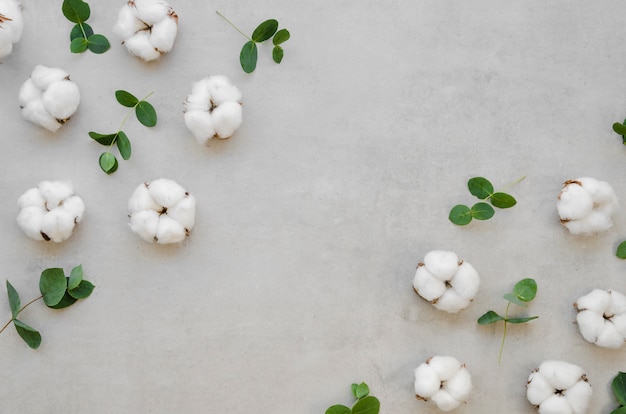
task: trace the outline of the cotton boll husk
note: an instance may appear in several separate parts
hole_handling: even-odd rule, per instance
[[[470,300],[474,298],[480,285],[480,278],[478,273],[472,265],[464,261],[458,268],[457,272],[449,282],[458,295],[463,299]]]
[[[74,217],[62,209],[54,209],[46,214],[43,218],[41,225],[41,232],[45,234],[53,241],[58,243],[67,240],[72,234],[75,225],[74,221]]]
[[[213,121],[216,133],[222,139],[228,138],[242,125],[242,108],[240,104],[236,102],[229,101],[223,103],[214,109],[212,113]]]
[[[553,388],[561,390],[569,388],[574,384],[579,381],[584,374],[584,372],[581,367],[575,365],[567,362],[561,361],[550,360],[542,362],[539,368],[540,373],[545,377],[547,381]]]
[[[129,223],[132,231],[136,233],[144,240],[149,242],[153,242],[157,232],[160,219],[159,213],[153,210],[142,210],[144,211],[139,211],[131,215]]]
[[[603,332],[607,322],[602,315],[602,313],[598,313],[589,310],[585,310],[578,313],[576,317],[580,332],[584,339],[594,344],[598,338]]]
[[[527,398],[530,403],[534,405],[539,405],[546,399],[554,394],[555,390],[539,372],[533,372],[529,377],[527,387]]]
[[[23,107],[30,102],[37,99],[41,99],[43,92],[35,84],[32,78],[28,78],[22,85],[19,92],[19,98],[18,96],[19,105]]]
[[[206,84],[211,96],[212,100],[217,106],[229,101],[240,102],[242,98],[242,93],[231,81],[228,77],[220,75],[213,75],[206,79]]]
[[[587,294],[577,299],[576,304],[577,309],[582,310],[590,310],[596,313],[603,314],[609,307],[611,303],[611,295],[608,291],[600,289],[595,289]]]
[[[459,260],[457,255],[453,252],[436,250],[428,252],[424,258],[424,264],[430,273],[436,278],[443,281],[447,281],[451,279],[457,271],[459,266],[458,264]]]
[[[472,390],[472,383],[471,376],[469,372],[465,367],[461,367],[457,374],[451,378],[446,382],[444,387],[454,399],[461,402],[466,401],[470,394]]]
[[[44,128],[52,132],[56,132],[62,125],[57,119],[48,113],[44,107],[42,100],[38,99],[30,102],[23,107],[21,113],[23,117],[28,121]]]
[[[147,31],[139,31],[134,35],[124,41],[124,44],[128,50],[131,54],[140,58],[145,61],[151,61],[156,59],[160,57],[160,52],[153,47],[150,41],[150,33]]]
[[[122,39],[124,40],[129,38],[134,35],[137,31],[148,29],[147,25],[136,17],[134,11],[134,7],[127,4],[120,9],[116,23],[113,29],[114,33]]]
[[[441,389],[433,395],[431,399],[437,406],[440,410],[445,411],[450,411],[456,408],[460,405],[460,402],[456,400],[444,389]]]
[[[74,191],[72,186],[69,182],[55,181],[44,181],[38,184],[38,188],[42,196],[46,202],[47,209],[51,210],[57,207],[61,201],[73,195]]]
[[[134,0],[135,6],[135,17],[151,26],[154,25],[166,17],[171,9],[167,3],[161,1],[149,0]]]
[[[574,414],[585,414],[587,410],[592,394],[592,387],[588,382],[584,381],[580,381],[565,391],[565,397],[568,401],[571,407]]]
[[[145,184],[142,184],[135,189],[130,198],[128,204],[128,210],[131,214],[138,211],[151,209],[149,210],[160,211],[162,207],[156,202],[154,200],[148,188]]]
[[[565,225],[572,234],[591,234],[600,232],[609,229],[613,224],[610,217],[598,211],[593,211],[584,219],[571,221],[564,223]]]
[[[620,334],[612,322],[606,321],[603,326],[603,328],[595,342],[596,345],[606,348],[615,349],[620,348],[624,343],[624,337]]]
[[[428,363],[431,367],[436,373],[440,381],[446,381],[453,377],[457,373],[461,366],[458,360],[453,357],[447,356],[433,356]]]
[[[619,292],[611,289],[610,293],[611,299],[610,304],[607,310],[607,313],[613,315],[621,314],[626,312],[626,296]]]
[[[413,282],[413,286],[420,296],[428,301],[432,301],[442,296],[446,291],[446,287],[444,282],[433,277],[424,266],[418,266]]]
[[[184,118],[187,128],[191,131],[198,143],[205,145],[216,134],[212,116],[209,112],[191,111],[185,113]]]
[[[33,206],[31,207],[26,207],[21,209],[17,217],[17,222],[19,226],[27,236],[37,240],[45,240],[41,234],[41,226],[45,213],[43,210],[38,207]]]
[[[451,289],[447,289],[445,292],[434,305],[437,309],[445,311],[449,313],[456,313],[461,310],[465,308],[469,305],[470,301],[459,296],[455,290]]]
[[[176,38],[178,25],[175,19],[167,17],[154,25],[151,30],[150,40],[153,46],[161,52],[164,53],[169,52],[173,46]]]
[[[59,208],[65,211],[69,214],[74,218],[75,223],[80,223],[83,217],[85,209],[85,205],[82,199],[76,195],[73,195],[63,201]]]
[[[573,414],[571,407],[568,400],[563,396],[557,395],[553,395],[543,402],[542,402],[538,410],[539,414]]]
[[[31,188],[23,194],[18,198],[18,207],[21,209],[28,207],[37,207],[43,211],[45,208],[45,201],[38,188]]]
[[[180,202],[185,197],[186,193],[185,189],[174,181],[169,179],[160,178],[151,182],[148,187],[150,193],[155,202],[167,208],[169,208]]]
[[[46,90],[52,83],[64,80],[64,79],[69,78],[69,74],[65,71],[59,68],[52,68],[41,65],[37,65],[34,69],[31,75],[31,78],[37,87],[42,90]]]
[[[42,98],[43,104],[47,112],[57,119],[62,120],[70,118],[76,111],[80,102],[80,95],[78,86],[75,83],[68,80],[52,83],[49,87],[43,94]]]
[[[188,230],[192,229],[195,223],[196,201],[194,196],[190,194],[174,206],[168,209],[167,215],[182,225],[184,229]]]
[[[157,243],[162,244],[177,243],[182,241],[186,238],[186,233],[184,228],[182,225],[165,214],[160,216],[156,235]]]
[[[427,363],[422,363],[414,370],[415,378],[414,389],[417,396],[427,399],[436,393],[441,388],[441,382],[435,370]]]
[[[581,186],[575,183],[572,183],[565,186],[561,191],[557,205],[558,213],[561,219],[577,220],[585,218],[592,210],[594,205],[591,195]]]

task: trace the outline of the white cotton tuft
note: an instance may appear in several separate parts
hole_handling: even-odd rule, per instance
[[[453,289],[447,289],[437,302],[433,304],[437,309],[451,313],[456,313],[461,310],[466,308],[471,301],[462,297]]]
[[[31,74],[31,79],[39,89],[44,90],[48,89],[51,84],[57,82],[65,80],[70,76],[64,69],[47,67],[42,65],[37,65]]]
[[[436,404],[439,409],[446,412],[452,410],[456,408],[460,405],[460,402],[456,400],[451,396],[449,392],[444,389],[441,389],[431,397],[432,401]]]
[[[539,372],[543,375],[549,384],[555,389],[562,390],[569,388],[579,381],[584,374],[584,372],[582,368],[576,365],[562,361],[549,360],[542,363],[539,368]]]
[[[43,197],[39,188],[32,188],[21,195],[18,199],[18,206],[21,210],[27,207],[36,207],[43,211],[47,207],[45,206],[46,202]]]
[[[118,18],[112,32],[122,39],[127,39],[134,35],[137,32],[143,30],[149,30],[149,26],[137,18],[133,10],[134,6],[127,4],[120,9],[118,14]]]
[[[449,356],[433,356],[428,363],[435,372],[441,381],[446,381],[453,377],[458,372],[461,367],[460,362],[456,358]]]
[[[232,101],[228,101],[216,107],[212,112],[212,116],[217,136],[222,139],[228,138],[233,135],[236,130],[242,125],[242,108],[240,104]]]
[[[592,394],[592,389],[582,368],[563,361],[544,361],[539,368],[530,374],[527,385],[527,398],[531,404],[537,406],[540,414],[585,414]]]
[[[156,203],[167,208],[173,207],[177,204],[184,198],[186,193],[185,189],[172,180],[166,179],[158,179],[151,182],[148,187],[150,194]]]
[[[140,31],[128,39],[123,42],[129,52],[133,55],[145,61],[151,61],[156,59],[160,57],[160,53],[152,44],[150,40],[150,33],[146,31]]]
[[[461,367],[456,374],[446,382],[445,387],[452,397],[454,399],[458,401],[464,401],[468,399],[473,387],[470,373],[465,367]]]
[[[564,396],[554,394],[556,395],[551,396],[542,403],[539,408],[539,414],[573,414],[573,411],[569,402]]]
[[[32,123],[40,126],[52,132],[56,132],[62,125],[59,121],[47,112],[41,99],[37,99],[27,103],[22,109],[21,112],[23,118]]]
[[[62,201],[73,195],[74,191],[71,183],[59,181],[43,181],[38,186],[40,193],[45,201],[46,209],[51,210],[59,206]]]
[[[16,0],[2,0],[0,3],[0,59],[6,57],[12,53],[13,49],[13,45],[20,41],[23,30],[23,17],[21,9],[21,3]]]
[[[172,49],[176,38],[178,26],[177,22],[174,19],[168,18],[155,23],[151,31],[150,40],[153,46],[161,53],[167,53]]]
[[[415,370],[415,380],[414,387],[416,395],[422,398],[427,399],[436,393],[441,388],[441,381],[432,367],[426,363],[422,363]]]
[[[144,210],[149,210],[160,211],[163,207],[157,203],[152,196],[146,184],[137,187],[131,196],[129,200],[128,207],[129,212]]]
[[[196,202],[194,195],[189,194],[174,206],[168,209],[167,215],[182,225],[184,229],[188,230],[192,228],[195,224]]]
[[[592,394],[592,390],[591,386],[588,382],[584,381],[580,381],[568,389],[565,393],[565,397],[571,407],[574,414],[586,414]]]
[[[47,236],[51,241],[59,243],[68,239],[71,235],[75,224],[74,217],[68,212],[60,208],[56,208],[44,216],[41,226],[41,232]]]
[[[557,201],[557,210],[562,223],[572,234],[589,235],[608,230],[613,224],[611,218],[618,205],[618,200],[612,188],[608,183],[587,177],[566,181]]]
[[[26,207],[21,209],[17,217],[17,222],[19,226],[27,236],[37,240],[45,240],[41,234],[41,227],[45,213],[43,209],[36,207]]]
[[[433,277],[428,271],[424,265],[418,267],[413,282],[414,290],[427,301],[431,302],[441,297],[445,292],[447,288],[444,282]]]
[[[575,182],[567,185],[561,191],[557,205],[557,209],[560,217],[565,220],[578,220],[586,217],[593,210],[593,199],[589,193],[582,186]]]
[[[139,235],[144,240],[150,242],[154,242],[158,231],[159,219],[159,212],[152,210],[144,210],[142,211],[137,211],[130,216],[130,224],[131,230]]]
[[[424,264],[429,272],[435,277],[443,281],[449,281],[457,271],[459,266],[459,261],[458,257],[454,252],[442,251],[429,251],[424,258]]]
[[[610,292],[605,290],[599,289],[595,289],[587,294],[577,299],[576,306],[578,310],[589,310],[595,313],[604,313],[609,307],[611,303],[611,296]]]
[[[554,389],[547,381],[544,376],[537,373],[538,372],[533,372],[529,377],[527,385],[527,398],[530,403],[534,405],[539,405],[545,400],[554,394]]]
[[[166,2],[158,0],[134,0],[135,15],[140,20],[151,26],[162,20],[168,13],[170,9]]]
[[[458,268],[455,276],[449,281],[454,291],[462,298],[468,300],[473,299],[477,293],[480,283],[480,278],[478,273],[472,265],[464,261]]]
[[[208,112],[193,110],[185,113],[184,118],[187,128],[191,131],[198,143],[206,145],[210,139],[214,137],[216,133],[211,114]]]
[[[218,106],[226,102],[232,101],[235,102],[240,102],[242,98],[242,93],[232,82],[228,77],[221,75],[215,75],[205,79],[205,83],[213,102]]]
[[[41,98],[44,92],[36,86],[33,80],[29,77],[23,84],[20,89],[19,94],[18,101],[20,106],[23,107],[31,101],[36,100]]]
[[[45,109],[49,113],[55,118],[61,120],[67,119],[75,113],[80,103],[80,95],[78,87],[76,84],[68,80],[53,83],[43,94],[42,99]]]
[[[456,358],[448,356],[434,356],[419,366],[415,371],[415,380],[414,387],[416,396],[420,399],[426,400],[431,399],[442,411],[450,411],[466,401],[469,397],[473,387],[470,373],[464,365],[460,364]]]
[[[156,239],[157,243],[163,244],[176,243],[180,242],[184,240],[186,236],[186,232],[184,227],[180,223],[166,215],[167,214],[162,214],[159,219],[158,230],[157,228]]]
[[[622,347],[626,341],[626,297],[620,292],[613,290],[608,290],[594,289],[589,293],[581,297],[576,301],[575,306],[578,312],[576,320],[581,334],[585,340],[601,347],[616,349]]]

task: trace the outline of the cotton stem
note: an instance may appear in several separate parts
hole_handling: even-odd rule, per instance
[[[1,333],[9,326],[11,322],[13,322],[22,311],[27,307],[38,300],[42,299],[43,297],[43,295],[32,300],[19,309],[19,310],[15,316],[11,319],[0,329],[0,333]]]
[[[235,29],[247,39],[251,41],[252,41],[252,39],[244,33],[235,25],[227,18],[221,13],[218,11],[215,12],[220,16],[227,22]]]
[[[499,191],[504,191],[516,185],[522,181],[527,177],[525,176],[523,176],[519,178],[508,184]]]
[[[500,364],[502,356],[504,346],[506,337],[507,329],[508,314],[509,308],[511,303],[509,302],[507,305],[504,318],[504,327],[502,340],[499,354],[498,363]]]

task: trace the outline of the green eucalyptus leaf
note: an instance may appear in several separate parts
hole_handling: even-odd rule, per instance
[[[351,385],[351,390],[354,397],[358,399],[356,392],[358,387],[358,384],[354,383],[352,384]]]
[[[67,291],[70,296],[76,299],[84,299],[91,295],[95,287],[92,283],[86,280],[82,280],[79,285],[75,288]]]
[[[92,27],[86,23],[82,23],[82,30],[81,28],[81,24],[76,24],[72,29],[70,33],[70,41],[74,41],[73,40],[78,38],[85,39],[94,34]],[[83,32],[84,29],[84,34]]]
[[[255,70],[257,62],[258,55],[256,43],[252,41],[247,41],[244,45],[241,50],[240,55],[240,63],[243,70],[247,73],[251,73]]]
[[[21,304],[18,292],[16,290],[10,283],[7,279],[6,285],[12,318],[15,319],[20,311]]]
[[[622,406],[626,406],[626,373],[620,371],[617,375],[613,380],[611,386],[617,400]]]
[[[62,268],[50,268],[44,270],[41,274],[39,285],[40,291],[43,296],[44,303],[49,307],[58,304],[66,292],[67,286],[67,281]]]
[[[153,106],[149,102],[145,101],[139,101],[135,109],[136,115],[139,122],[148,127],[154,127],[157,122],[157,115],[155,110]]]
[[[369,393],[370,391],[368,386],[366,383],[362,382],[357,386],[355,394],[356,398],[359,399],[366,397]]]
[[[371,396],[367,396],[358,400],[352,408],[352,414],[378,414],[380,409],[380,404],[379,400],[375,397]]]
[[[513,293],[506,293],[506,294],[502,296],[508,301],[514,304],[522,307],[526,307],[527,303],[518,299],[517,295]]]
[[[284,54],[282,47],[277,45],[276,47],[275,45],[272,51],[272,56],[275,63],[280,64],[282,61]]]
[[[468,188],[471,194],[475,196],[480,199],[485,199],[494,193],[494,188],[490,181],[482,177],[472,177],[468,182]]]
[[[115,140],[117,136],[117,134],[102,134],[94,132],[89,132],[89,136],[94,140],[99,143],[106,146],[110,146]]]
[[[123,159],[126,160],[130,159],[131,155],[131,145],[130,141],[126,135],[123,131],[119,131],[118,136],[117,142],[117,146]]]
[[[495,311],[489,310],[489,311],[482,315],[477,321],[478,324],[483,325],[491,324],[499,321],[503,321],[505,318],[497,314]]]
[[[290,39],[290,34],[288,30],[286,29],[282,29],[277,32],[276,33],[273,38],[272,41],[275,46],[279,45],[285,42]]]
[[[108,40],[105,36],[98,34],[91,34],[87,39],[87,48],[92,52],[96,54],[101,54],[106,52],[110,48],[110,44]]]
[[[612,411],[611,412],[610,414],[626,414],[626,407],[620,407]]]
[[[449,220],[453,223],[460,226],[469,224],[471,222],[472,218],[471,210],[468,206],[464,205],[457,205],[452,208],[449,214]]]
[[[16,319],[13,319],[14,325],[19,335],[26,343],[29,347],[33,349],[37,349],[40,345],[41,341],[41,336],[39,332],[33,328],[26,324]]]
[[[118,167],[118,162],[116,158],[111,152],[105,152],[101,154],[99,160],[99,164],[101,168],[105,173],[110,174],[114,173]]]
[[[83,272],[82,265],[78,265],[71,270],[70,276],[67,283],[67,290],[70,290],[76,288],[80,283],[83,279]]]
[[[504,209],[513,207],[517,203],[515,198],[508,194],[501,192],[496,192],[491,196],[490,200],[492,205],[499,208]]]
[[[626,259],[626,240],[619,245],[616,252],[616,256],[621,259]]]
[[[270,19],[261,23],[254,31],[251,37],[252,41],[257,42],[262,42],[271,38],[276,32],[278,28],[278,21],[274,19]]]
[[[135,107],[139,102],[139,100],[132,94],[124,90],[116,90],[115,93],[116,100],[122,105],[126,107]]]
[[[351,414],[352,412],[350,408],[343,405],[336,405],[329,407],[325,412],[325,414]]]
[[[62,309],[70,306],[74,304],[74,303],[78,300],[74,298],[66,291],[60,302],[53,306],[50,306],[50,308],[55,309]]]
[[[517,324],[525,323],[538,318],[538,316],[533,316],[531,317],[526,317],[508,318],[507,321],[508,323]]]
[[[82,53],[86,51],[88,46],[88,44],[87,40],[81,37],[79,37],[71,41],[70,46],[70,51],[73,53]]]
[[[64,0],[62,7],[62,11],[65,17],[70,21],[74,23],[80,23],[84,22],[89,19],[90,15],[90,8],[88,4],[81,0]]]
[[[488,203],[480,202],[473,205],[471,209],[471,214],[472,218],[479,220],[487,220],[493,217],[495,210]]]
[[[612,127],[613,127],[614,132],[615,132],[620,135],[626,135],[626,125],[625,125],[621,123],[614,123]]]
[[[524,302],[528,302],[534,299],[536,295],[537,291],[537,284],[535,280],[531,278],[525,278],[516,283],[513,289],[513,293],[517,296],[518,299]]]

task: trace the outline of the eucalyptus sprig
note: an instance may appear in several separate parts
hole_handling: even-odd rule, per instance
[[[109,146],[109,151],[103,152],[99,159],[99,164],[102,170],[107,174],[113,174],[118,168],[118,160],[110,150],[116,144],[122,158],[127,161],[131,156],[131,144],[129,139],[122,129],[131,114],[134,111],[139,122],[145,126],[150,127],[154,127],[157,122],[157,115],[154,108],[146,99],[151,96],[153,92],[141,99],[137,98],[129,92],[122,90],[117,90],[115,94],[117,101],[122,105],[126,107],[131,108],[124,117],[120,126],[116,132],[111,134],[102,134],[91,131],[89,135],[93,140],[105,146]]]
[[[507,332],[507,323],[518,324],[525,323],[538,318],[538,316],[524,317],[508,317],[510,305],[513,304],[524,307],[535,298],[537,291],[537,284],[535,280],[531,278],[525,278],[516,283],[512,292],[508,293],[502,296],[508,301],[504,317],[492,310],[488,311],[477,320],[478,324],[483,325],[493,324],[500,321],[504,321],[504,327],[503,334],[498,361],[500,363],[501,359]]]
[[[63,269],[59,268],[52,268],[46,269],[41,273],[39,285],[41,295],[22,306],[19,295],[15,288],[14,288],[7,279],[6,284],[10,308],[12,317],[0,330],[0,334],[12,323],[13,323],[20,337],[25,341],[27,345],[33,349],[37,349],[40,345],[41,341],[41,335],[38,331],[17,318],[20,313],[31,304],[42,299],[48,308],[57,309],[64,308],[74,304],[77,300],[87,298],[92,292],[95,287],[91,282],[83,279],[83,270],[81,264],[72,269],[69,277],[65,276]]]
[[[107,38],[103,35],[99,34],[95,34],[91,26],[85,22],[89,19],[91,13],[90,6],[85,2],[81,0],[64,0],[62,7],[62,12],[67,19],[75,24],[70,33],[70,49],[72,53],[84,53],[87,49],[96,54],[101,54],[105,52],[110,48],[110,44]]]
[[[273,59],[277,64],[281,63],[284,55],[284,51],[281,45],[290,38],[290,32],[286,29],[278,30],[278,21],[274,19],[267,20],[258,25],[250,37],[242,31],[220,12],[215,12],[220,16],[248,40],[241,49],[240,56],[240,63],[242,68],[246,73],[250,73],[255,70],[258,56],[257,43],[261,43],[272,38],[273,47],[272,52]]]
[[[380,409],[380,401],[375,397],[369,395],[370,391],[368,385],[363,382],[359,384],[355,383],[351,385],[352,394],[357,399],[352,408],[342,405],[334,405],[328,408],[325,412],[325,414],[378,414]]]
[[[617,376],[613,380],[611,386],[613,392],[620,406],[609,413],[612,414],[626,414],[626,373],[620,371]]]
[[[488,220],[496,213],[492,206],[502,209],[510,208],[514,206],[517,202],[515,198],[509,194],[503,192],[521,181],[527,177],[523,176],[510,183],[500,190],[495,192],[491,182],[485,178],[481,177],[473,177],[468,182],[468,188],[471,194],[484,201],[475,204],[470,208],[469,206],[460,204],[453,207],[449,214],[449,220],[453,223],[461,226],[469,224],[473,219],[482,220]],[[491,205],[486,202],[489,201]]]

